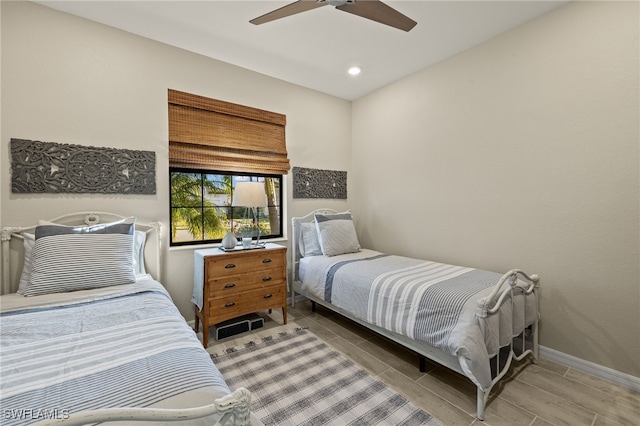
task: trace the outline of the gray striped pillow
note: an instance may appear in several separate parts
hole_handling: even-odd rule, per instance
[[[359,252],[361,247],[358,240],[350,213],[340,213],[342,214],[328,215],[316,214],[315,217],[319,240],[322,252],[325,256],[332,256],[349,253]]]
[[[116,222],[85,227],[74,227],[47,225],[36,227],[31,279],[24,293],[25,297],[44,294],[82,290],[136,282],[133,265],[133,235],[135,219],[132,217]]]

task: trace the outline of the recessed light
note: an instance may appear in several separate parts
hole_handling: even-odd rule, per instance
[[[348,69],[348,73],[353,76],[360,74],[362,70],[359,66],[353,66]]]

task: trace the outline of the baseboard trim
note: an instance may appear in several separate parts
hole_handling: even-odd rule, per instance
[[[640,393],[640,378],[588,361],[572,356],[544,346],[539,346],[539,351],[540,357],[556,362],[585,373],[595,376],[612,383],[635,391]]]

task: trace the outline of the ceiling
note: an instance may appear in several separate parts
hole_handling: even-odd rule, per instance
[[[397,1],[389,0],[384,2],[419,23],[409,33],[326,6],[257,26],[249,23],[251,19],[293,2],[264,0],[252,1],[237,0],[231,1],[208,0],[140,1],[58,1],[45,0],[36,2],[52,8],[85,18],[299,85],[349,100],[354,100],[377,89],[456,54],[560,6],[567,1],[509,1],[433,1],[427,0]],[[355,77],[348,74],[347,67],[358,64],[363,72]]]

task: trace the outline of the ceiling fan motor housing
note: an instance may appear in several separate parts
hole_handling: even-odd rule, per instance
[[[345,4],[352,4],[356,2],[356,0],[317,0],[318,3],[328,3],[329,5],[336,6],[341,6]]]

